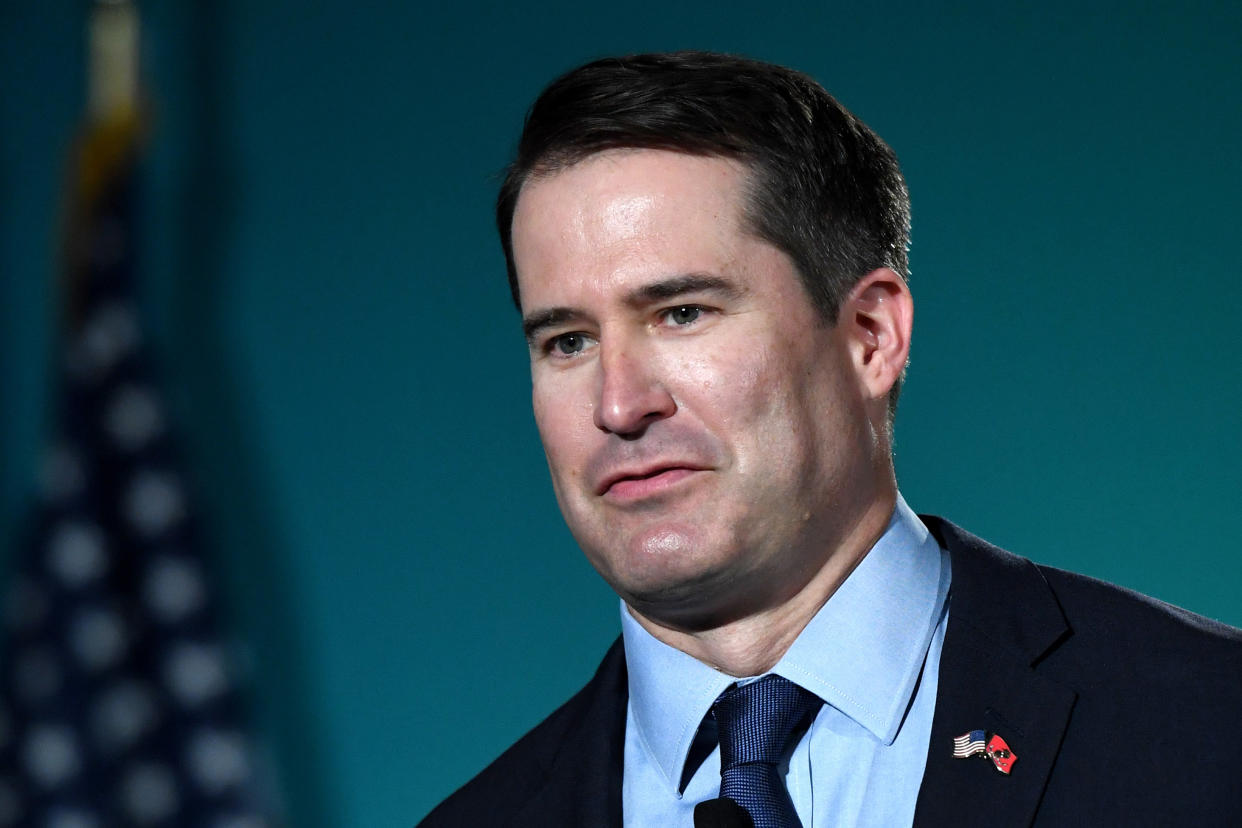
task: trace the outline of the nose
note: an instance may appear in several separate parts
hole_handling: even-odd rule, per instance
[[[600,390],[594,414],[594,424],[601,430],[621,436],[639,436],[655,421],[672,416],[677,408],[675,400],[660,380],[658,366],[650,359],[632,350],[616,348],[602,350],[600,357]]]

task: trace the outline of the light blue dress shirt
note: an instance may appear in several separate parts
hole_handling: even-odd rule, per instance
[[[785,784],[805,828],[911,825],[925,764],[936,697],[938,666],[947,620],[950,579],[949,558],[900,496],[886,532],[809,623],[772,670],[817,695],[826,703],[790,755]],[[624,755],[623,813],[626,826],[692,826],[694,805],[719,794],[719,748],[715,746],[697,768],[685,766],[704,752],[699,729],[714,700],[736,680],[655,639],[635,621],[622,602],[621,614],[629,687]],[[682,791],[683,772],[690,776]]]

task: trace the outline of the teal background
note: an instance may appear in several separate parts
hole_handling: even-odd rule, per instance
[[[228,0],[146,4],[144,58],[156,118],[147,162],[145,279],[148,316],[211,522],[235,630],[252,648],[256,719],[272,755],[294,826],[410,825],[584,681],[618,627],[616,601],[581,558],[558,516],[529,409],[526,357],[491,224],[491,199],[528,104],[552,76],[588,58],[616,52],[693,47],[742,52],[807,70],[889,141],[902,159],[914,200],[915,350],[898,421],[898,473],[906,499],[1038,561],[1086,572],[1242,625],[1242,570],[1236,540],[1240,445],[1238,194],[1242,189],[1242,5],[1235,3],[872,3],[368,3]],[[37,448],[46,427],[54,297],[51,290],[61,176],[83,99],[83,3],[5,2],[0,20],[0,533],[7,562],[17,521],[33,489]]]

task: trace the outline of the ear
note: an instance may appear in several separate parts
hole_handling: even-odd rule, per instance
[[[913,315],[913,299],[905,280],[891,269],[880,268],[864,276],[854,287],[841,307],[838,318],[838,329],[847,338],[851,361],[868,400],[879,401],[886,410],[888,393],[900,379],[908,361]]]

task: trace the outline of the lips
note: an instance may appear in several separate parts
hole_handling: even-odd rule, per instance
[[[630,499],[656,493],[705,468],[703,466],[689,463],[674,462],[676,463],[661,463],[636,469],[619,470],[605,476],[596,489],[596,494],[602,496],[606,495],[621,499]]]

